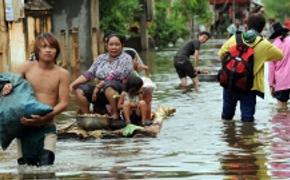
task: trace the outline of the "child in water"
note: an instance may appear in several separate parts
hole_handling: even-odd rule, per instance
[[[143,90],[142,88],[143,84],[143,80],[138,76],[136,72],[134,72],[129,75],[126,85],[126,90],[121,93],[120,98],[118,104],[118,108],[121,109],[121,117],[125,120],[127,124],[132,123],[138,125],[144,125],[145,120],[146,116],[147,108],[146,102],[143,99]]]

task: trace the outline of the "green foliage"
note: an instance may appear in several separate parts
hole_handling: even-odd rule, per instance
[[[130,25],[134,20],[136,13],[141,10],[141,7],[138,0],[129,0],[123,1],[125,0],[100,0],[100,21],[101,29],[103,29],[105,33],[106,32],[117,32],[124,35],[128,33],[128,29]]]
[[[209,6],[208,1],[200,0],[179,0],[175,1],[165,0],[155,0],[155,17],[154,21],[150,27],[149,32],[155,41],[157,45],[162,47],[167,45],[170,41],[174,43],[179,38],[184,38],[190,34],[191,27],[190,26],[191,20],[195,17],[198,21],[198,22],[203,24],[210,21],[212,17],[208,7]]]
[[[270,17],[275,17],[281,21],[288,17],[289,19],[290,15],[290,1],[288,0],[280,0],[276,1],[272,0],[263,0],[263,2],[265,5],[266,15]]]
[[[212,15],[209,11],[208,5],[208,1],[204,0],[155,0],[155,16],[152,22],[149,23],[149,33],[156,43],[157,46],[166,46],[170,42],[174,42],[179,38],[184,38],[190,35],[190,31],[191,29],[190,24],[193,18],[199,23],[204,24],[211,20]],[[117,32],[125,35],[129,34],[129,29],[130,25],[135,24],[140,21],[140,17],[142,14],[142,6],[141,4],[142,0],[100,0],[100,17],[101,29],[105,32]]]
[[[155,18],[149,30],[149,33],[153,38],[157,45],[163,46],[167,45],[168,42],[171,42],[177,39],[178,37],[183,36],[186,34],[186,28],[185,24],[186,18],[180,14],[177,13],[176,9],[168,9],[169,4],[167,0],[160,0],[155,2]]]

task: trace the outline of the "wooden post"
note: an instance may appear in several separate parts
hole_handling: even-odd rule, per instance
[[[141,49],[145,51],[148,50],[148,33],[146,17],[145,4],[146,6],[146,0],[141,0],[143,5],[143,9],[140,22],[140,28],[141,44]]]
[[[7,25],[6,25],[4,12],[5,10],[4,5],[4,1],[2,0],[0,0],[0,72],[8,71],[10,69],[9,67],[10,63],[8,60],[8,46],[9,42],[8,40]]]
[[[91,32],[92,42],[91,40],[92,54],[93,60],[97,57],[100,52],[99,53],[100,32],[99,8],[99,0],[91,0]]]
[[[28,52],[26,58],[27,59],[31,58],[30,56],[34,50],[35,34],[35,21],[33,17],[29,16],[28,18],[27,16],[27,29],[26,33],[27,39],[27,48]]]
[[[47,23],[46,26],[46,30],[47,32],[51,32],[52,30],[52,20],[51,16],[46,16],[47,20],[46,18],[47,22],[45,23]]]
[[[76,79],[79,76],[80,72],[80,61],[79,44],[79,30],[78,28],[74,28],[69,30],[69,33],[71,37],[72,43],[72,53],[71,64],[72,76],[72,80]]]
[[[61,66],[66,69],[68,68],[68,54],[67,41],[67,37],[66,30],[64,29],[62,29],[61,32],[60,44],[61,48]]]
[[[35,20],[35,31],[36,35],[40,34],[41,32],[41,23],[40,25],[41,22],[39,17],[36,17]]]

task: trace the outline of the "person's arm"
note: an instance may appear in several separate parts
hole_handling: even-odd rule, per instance
[[[15,71],[13,72],[18,74],[24,78],[26,73],[29,69],[34,63],[33,61],[30,61],[26,62],[19,66],[14,70]]]
[[[75,88],[79,85],[88,81],[88,79],[83,75],[81,75],[69,85],[69,88],[70,92],[73,92]]]
[[[97,100],[97,95],[100,90],[104,87],[105,83],[105,81],[101,80],[103,81],[99,81],[98,84],[97,83],[93,91],[92,98],[92,102],[96,102]]]
[[[235,36],[233,36],[225,42],[220,49],[219,48],[218,54],[221,60],[224,59],[224,58],[226,54],[229,50],[231,45],[233,45],[235,42]]]
[[[125,92],[122,92],[118,101],[118,106],[117,104],[118,109],[122,109],[123,107],[124,102]]]
[[[194,55],[194,65],[195,69],[198,69],[199,61],[199,57],[200,51],[197,49],[196,48]]]
[[[54,116],[59,114],[63,111],[65,110],[68,105],[69,101],[69,87],[70,77],[68,72],[66,71],[65,70],[62,74],[62,77],[60,81],[58,92],[59,96],[58,97],[59,100],[57,105],[53,107],[53,112],[50,113]]]
[[[98,57],[90,67],[87,71],[86,71],[70,84],[69,89],[72,93],[76,87],[77,86],[83,83],[88,82],[88,81],[93,79],[94,78],[94,74],[99,66],[102,60],[102,57],[105,55],[103,54],[99,56]]]
[[[273,62],[269,62],[268,65],[269,65],[268,70],[269,70],[268,73],[268,79],[269,85],[270,87],[274,87],[275,85],[275,63]]]
[[[274,95],[275,87],[275,62],[269,62],[268,66],[269,65],[268,71],[269,69],[268,76],[269,88],[272,96]]]
[[[55,116],[59,114],[63,111],[65,110],[69,103],[69,83],[70,79],[69,74],[66,70],[64,70],[61,72],[61,76],[58,89],[58,103],[53,107],[53,111],[43,116],[35,115],[30,116],[32,117],[31,119],[23,118],[21,119],[21,123],[25,125],[32,126],[37,126],[46,124],[52,121],[53,121],[54,116]]]
[[[283,54],[282,50],[281,50],[275,46],[273,45],[272,45],[266,50],[264,51],[267,53],[268,57],[267,56],[267,61],[277,61],[282,59],[283,58]]]

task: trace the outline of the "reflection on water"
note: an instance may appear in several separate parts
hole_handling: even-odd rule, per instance
[[[267,174],[267,167],[265,163],[267,162],[265,152],[263,152],[262,148],[264,145],[259,141],[258,136],[258,132],[253,123],[241,123],[238,125],[234,122],[225,122],[224,127],[224,132],[223,137],[225,141],[231,149],[226,152],[221,158],[222,167],[225,173],[224,174],[229,176],[232,179],[237,179],[241,178],[246,179],[269,179],[269,176]]]
[[[289,130],[290,124],[290,115],[286,113],[273,115],[275,105],[272,100],[257,100],[256,123],[242,124],[239,120],[239,110],[232,122],[224,122],[220,120],[222,91],[217,83],[209,82],[201,82],[200,92],[190,91],[186,92],[176,89],[179,81],[171,62],[176,51],[165,51],[159,53],[147,54],[147,62],[150,66],[151,79],[158,85],[153,97],[153,110],[160,104],[164,104],[177,108],[176,114],[164,123],[161,131],[157,138],[92,140],[87,141],[75,140],[62,140],[57,142],[56,161],[54,166],[42,169],[30,167],[18,168],[16,164],[16,148],[14,143],[5,151],[0,151],[0,179],[20,179],[24,178],[33,179],[60,179],[64,178],[79,179],[144,179],[148,178],[157,179],[179,178],[186,179],[251,179],[290,178]],[[201,51],[201,65],[208,67],[217,68],[219,62],[215,54],[223,40],[210,41],[206,49]],[[58,117],[58,126],[68,121],[74,121],[76,106],[73,100],[68,110]]]
[[[282,178],[289,179],[290,177],[290,142],[289,144],[290,136],[290,113],[288,112],[281,112],[283,113],[278,113],[274,115],[272,120],[273,126],[273,138],[274,136],[271,146],[271,161],[272,175],[278,178]]]

